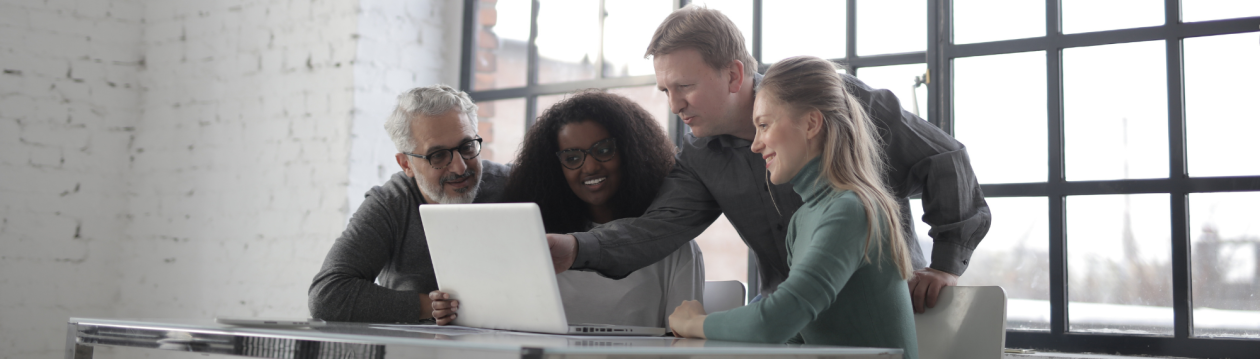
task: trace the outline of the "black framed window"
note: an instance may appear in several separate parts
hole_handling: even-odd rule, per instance
[[[1063,351],[1203,357],[1245,357],[1260,350],[1260,192],[1260,150],[1251,138],[1260,132],[1260,112],[1253,104],[1260,95],[1260,33],[1260,2],[1219,0],[1111,1],[892,0],[711,0],[694,2],[723,11],[738,24],[763,72],[775,61],[794,54],[827,57],[872,86],[893,90],[904,107],[965,142],[995,219],[959,285],[1002,285],[1009,295],[1007,347]],[[655,12],[618,24],[619,0],[588,1],[594,20],[565,21],[570,28],[551,30],[546,13],[550,0],[466,0],[463,86],[486,111],[503,150],[515,146],[510,137],[524,129],[541,110],[571,91],[598,86],[641,96],[657,93],[659,105],[644,99],[676,141],[686,128],[669,114],[664,97],[655,91],[650,62],[641,56],[652,30],[667,13],[690,2],[671,0],[652,5]],[[755,262],[713,261],[705,251],[708,267],[746,267],[751,288],[757,288]],[[728,223],[718,223],[705,235],[735,237]],[[549,49],[547,35],[571,40],[563,51]],[[488,3],[501,19],[509,13],[526,20],[502,21],[486,17]],[[921,222],[917,233],[926,253],[932,245]],[[582,65],[564,72],[551,67],[560,62]]]
[[[1260,349],[1260,264],[1256,259],[1260,250],[1260,211],[1250,202],[1260,198],[1260,168],[1251,161],[1260,151],[1234,131],[1247,131],[1259,112],[1236,101],[1260,97],[1258,87],[1237,82],[1256,77],[1244,61],[1260,59],[1260,6],[1249,2],[1201,1],[1100,1],[1055,0],[1027,2],[950,0],[930,2],[929,20],[932,111],[944,129],[966,144],[994,215],[993,228],[978,249],[960,285],[1008,283],[1008,346],[1059,351],[1204,357],[1246,357]]]

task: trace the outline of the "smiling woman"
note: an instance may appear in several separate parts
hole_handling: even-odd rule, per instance
[[[627,98],[605,92],[592,90],[575,94],[549,108],[528,131],[505,193],[505,201],[538,203],[542,212],[546,229],[550,233],[566,233],[585,230],[592,224],[620,218],[638,216],[648,208],[666,174],[673,166],[673,146],[648,112]],[[599,151],[611,143],[597,143],[611,138],[613,155],[609,157]]]
[[[674,166],[673,146],[651,115],[630,99],[598,90],[590,90],[574,94],[550,107],[528,131],[505,191],[505,202],[533,202],[539,204],[547,233],[568,233],[585,231],[599,224],[618,219],[642,215],[655,197],[666,175]],[[663,327],[672,309],[685,300],[697,300],[702,297],[704,285],[703,260],[696,242],[689,242],[663,259],[616,280],[592,272],[568,271],[556,275],[567,318],[570,323],[592,323]]]

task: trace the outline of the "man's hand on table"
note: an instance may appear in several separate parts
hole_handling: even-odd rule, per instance
[[[567,234],[547,234],[546,236],[553,262],[555,273],[558,274],[568,270],[573,264],[576,258],[577,250],[577,242],[574,236]]]
[[[457,313],[459,306],[458,300],[451,300],[449,294],[441,291],[433,291],[428,294],[428,298],[431,300],[432,316],[435,320],[437,325],[445,325],[450,323],[457,318]]]
[[[925,268],[914,272],[914,276],[909,280],[908,284],[915,313],[924,313],[927,308],[934,308],[938,299],[939,293],[945,286],[957,286],[958,275],[956,275],[930,268]]]

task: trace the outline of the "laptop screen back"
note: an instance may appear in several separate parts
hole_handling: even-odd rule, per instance
[[[459,317],[451,324],[475,327],[549,333],[567,333],[568,327],[552,264],[539,209],[534,203],[496,204],[421,205],[419,209],[439,288],[460,301]]]

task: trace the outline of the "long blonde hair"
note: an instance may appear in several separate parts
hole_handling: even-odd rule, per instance
[[[903,279],[910,279],[913,270],[902,231],[899,206],[881,177],[886,165],[875,128],[858,99],[847,91],[843,79],[838,75],[835,65],[829,61],[811,56],[798,56],[781,60],[768,69],[757,89],[786,105],[797,115],[814,110],[820,111],[824,120],[820,133],[822,144],[821,175],[818,180],[825,178],[832,189],[853,191],[860,199],[867,214],[868,232],[864,249],[864,261],[870,262],[869,251],[873,237],[878,256],[882,257],[884,244],[881,238],[887,238],[893,261]],[[890,231],[885,237],[884,230]]]

